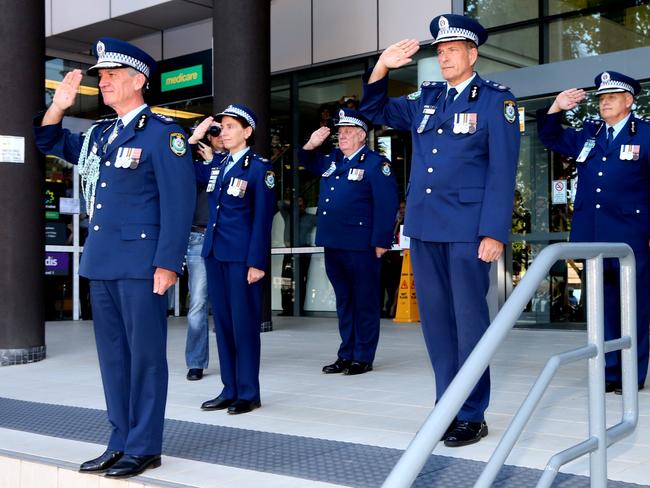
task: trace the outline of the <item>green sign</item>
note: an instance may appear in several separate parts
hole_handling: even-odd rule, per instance
[[[48,219],[55,220],[59,219],[59,212],[53,211],[46,211],[45,214],[45,218]]]
[[[197,85],[201,85],[203,82],[203,65],[197,65],[161,74],[161,92],[165,92]]]

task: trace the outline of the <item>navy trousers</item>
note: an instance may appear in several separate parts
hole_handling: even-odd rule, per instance
[[[334,249],[326,247],[324,256],[326,272],[335,292],[340,335],[342,340],[338,353],[338,358],[368,363],[373,363],[379,339],[381,310],[379,298],[381,260],[376,257],[374,248],[362,251]]]
[[[92,280],[90,286],[95,336],[109,420],[113,428],[107,449],[121,451],[133,455],[155,455],[161,453],[164,418],[168,380],[168,369],[166,357],[167,327],[166,309],[168,297],[153,293],[153,280],[127,279],[106,281]]]
[[[490,264],[477,259],[479,243],[448,243],[426,242],[411,238],[411,254],[418,304],[425,342],[435,375],[437,401],[441,398],[451,382],[486,330],[489,325],[489,314],[486,298],[489,287],[489,276]],[[490,387],[489,369],[486,370],[457,415],[458,420],[476,422],[484,421],[484,413],[489,403]]]
[[[637,317],[637,340],[638,380],[639,384],[644,384],[647,375],[650,345],[649,340],[650,314],[650,251],[646,252],[635,252],[636,267]],[[619,265],[617,260],[606,259],[604,263],[604,328],[605,340],[621,338],[620,285]],[[621,352],[606,353],[606,381],[621,382]]]
[[[248,266],[242,262],[230,262],[220,261],[211,256],[204,259],[208,278],[208,289],[214,317],[221,378],[223,385],[222,395],[229,399],[253,401],[260,401],[260,391],[259,378],[261,343],[260,337],[261,317],[262,281],[249,285],[247,281]]]

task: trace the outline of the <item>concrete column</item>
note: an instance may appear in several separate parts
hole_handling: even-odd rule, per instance
[[[258,122],[255,132],[255,144],[252,150],[268,158],[270,143],[270,1],[248,0],[213,0],[213,51],[214,109],[216,114],[231,103],[241,103],[251,108],[257,116]],[[272,330],[271,313],[271,301],[270,258],[268,272],[264,280],[264,292],[262,304],[262,331]]]
[[[21,364],[45,359],[44,310],[44,189],[43,159],[35,148],[31,127],[33,117],[44,106],[44,0],[0,0],[0,31],[5,42],[0,52],[0,92],[3,98],[3,115],[0,119],[0,242],[0,365]]]

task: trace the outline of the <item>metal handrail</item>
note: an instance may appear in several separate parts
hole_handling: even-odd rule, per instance
[[[564,363],[589,358],[589,439],[552,457],[537,486],[550,486],[560,467],[567,462],[590,452],[591,488],[605,488],[607,483],[606,447],[630,434],[636,426],[638,419],[635,262],[632,250],[628,245],[620,243],[559,243],[548,246],[541,251],[493,321],[383,484],[383,488],[396,488],[409,487],[418,475],[447,428],[485,370],[493,356],[556,261],[566,259],[585,259],[587,282],[587,313],[588,345],[551,358],[516,415],[475,486],[488,487],[493,481],[557,369]],[[602,270],[604,258],[616,258],[620,260],[621,320],[621,339],[605,343],[604,334]],[[605,398],[604,353],[622,348],[623,417],[621,422],[607,430],[605,421]]]

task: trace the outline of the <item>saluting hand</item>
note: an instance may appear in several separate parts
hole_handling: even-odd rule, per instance
[[[581,89],[572,88],[559,93],[548,112],[549,114],[556,113],[560,111],[570,110],[577,106],[586,96],[586,92]]]
[[[248,284],[252,284],[260,280],[264,277],[265,273],[263,270],[250,266],[248,270],[247,280]]]
[[[415,39],[405,39],[391,45],[383,51],[379,58],[378,63],[382,63],[387,68],[392,69],[399,68],[411,62],[412,62],[412,57],[419,49],[419,42]]]
[[[325,126],[318,129],[311,134],[310,138],[307,143],[303,147],[303,149],[308,150],[312,150],[322,145],[325,140],[329,137],[331,130]]]
[[[52,101],[52,103],[43,117],[41,126],[58,124],[62,119],[66,110],[74,105],[82,78],[82,74],[80,69],[76,69],[67,73],[64,78],[55,91]]]
[[[188,143],[193,144],[197,144],[205,135],[207,131],[215,119],[211,116],[209,116],[201,122],[194,130],[192,134],[188,140]]]
[[[72,71],[67,73],[55,92],[52,102],[52,104],[61,111],[64,111],[74,105],[76,98],[82,79],[82,74],[80,69],[75,69]]]
[[[500,257],[504,249],[504,244],[499,241],[489,237],[483,237],[480,243],[478,251],[478,258],[485,262],[492,262],[497,261]]]

